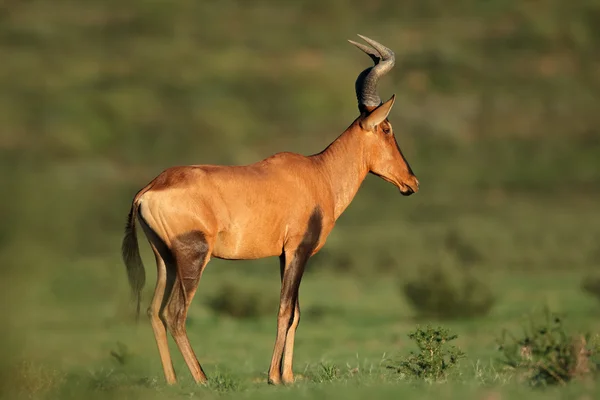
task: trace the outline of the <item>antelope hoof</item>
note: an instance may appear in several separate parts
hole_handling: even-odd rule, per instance
[[[196,380],[196,384],[206,386],[208,384],[208,380],[206,376],[205,376],[201,378]]]
[[[294,383],[294,378],[293,374],[291,374],[288,376],[284,375],[282,380],[285,385],[290,385]]]
[[[172,378],[168,377],[170,378],[166,378],[166,381],[167,385],[171,386],[176,384],[177,382],[176,378],[174,377]]]
[[[278,377],[269,377],[268,380],[268,384],[276,386],[281,385],[281,379]]]

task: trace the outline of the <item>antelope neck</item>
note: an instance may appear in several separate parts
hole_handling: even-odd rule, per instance
[[[350,203],[356,194],[368,172],[367,163],[365,159],[364,148],[360,134],[353,125],[344,132],[322,152],[311,157],[323,174],[330,186],[334,197],[334,210],[336,221]]]

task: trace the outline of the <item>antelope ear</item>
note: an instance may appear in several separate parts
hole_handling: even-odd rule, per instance
[[[361,124],[362,128],[368,130],[372,131],[378,125],[385,120],[388,116],[395,101],[395,93],[388,101],[382,104],[365,117],[362,119]]]

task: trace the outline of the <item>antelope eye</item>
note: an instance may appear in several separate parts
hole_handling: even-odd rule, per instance
[[[384,129],[383,127],[383,131],[385,134],[389,134],[391,133],[391,129],[389,127],[385,127]]]

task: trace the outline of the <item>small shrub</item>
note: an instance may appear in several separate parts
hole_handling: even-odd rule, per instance
[[[432,266],[426,266],[419,269],[419,275],[409,283],[402,280],[401,287],[402,292],[421,318],[430,318],[447,319],[477,317],[487,315],[495,302],[495,297],[488,285],[481,280],[474,274],[477,265],[485,259],[478,249],[468,240],[461,236],[457,230],[451,228],[444,236],[439,247],[441,249],[440,262]]]
[[[318,370],[314,373],[312,377],[311,377],[313,381],[320,383],[328,382],[332,382],[340,379],[340,370],[335,364],[323,362],[319,364]]]
[[[531,316],[529,326],[524,328],[524,337],[517,338],[505,330],[499,340],[499,349],[503,355],[500,361],[517,372],[533,386],[539,386],[557,384],[564,384],[574,379],[586,377],[598,369],[598,357],[600,350],[597,338],[590,344],[590,335],[568,334],[564,327],[562,318],[546,310],[544,319],[541,323],[536,321]]]
[[[224,283],[217,293],[208,300],[207,304],[212,311],[218,314],[227,315],[234,318],[254,318],[273,313],[276,309],[277,300],[274,297],[266,295],[262,292],[231,283]]]
[[[589,276],[583,279],[581,287],[584,291],[600,300],[600,274],[595,276]]]
[[[208,376],[207,387],[212,390],[218,392],[224,392],[237,391],[240,387],[240,382],[234,378],[227,372],[216,371],[215,373]]]
[[[455,346],[450,346],[449,343],[457,338],[457,335],[451,335],[448,329],[440,327],[434,329],[428,326],[425,330],[418,328],[407,336],[411,339],[415,341],[419,349],[419,353],[411,352],[409,356],[399,361],[397,365],[387,367],[409,377],[423,379],[433,381],[437,381],[446,377],[450,369],[458,364],[459,359],[464,357],[464,353]]]
[[[470,272],[457,268],[451,269],[440,267],[429,267],[421,270],[419,276],[412,281],[401,283],[401,289],[405,297],[421,318],[453,319],[483,316],[489,313],[496,300],[489,287]]]

